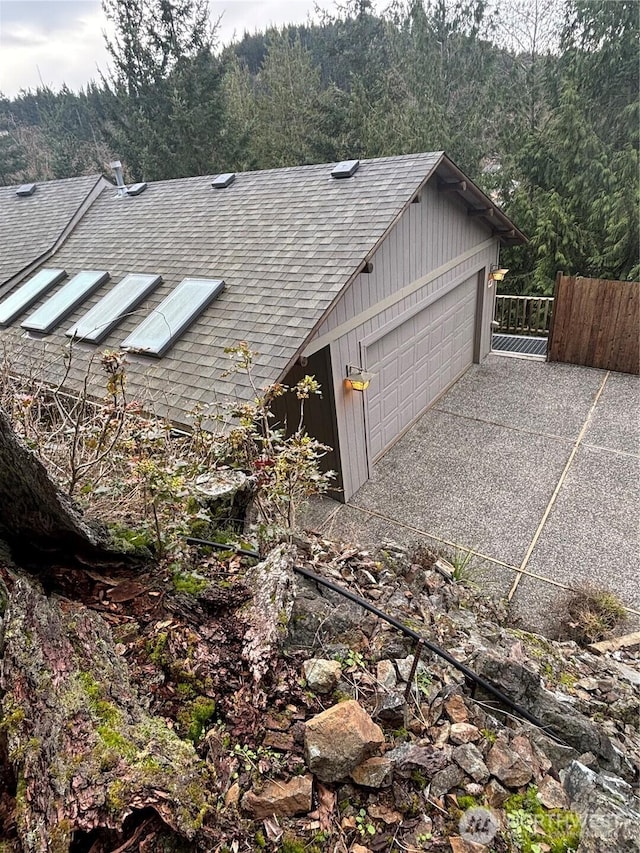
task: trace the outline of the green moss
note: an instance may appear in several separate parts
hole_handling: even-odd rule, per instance
[[[119,732],[107,725],[100,725],[97,730],[99,736],[105,748],[121,756],[128,761],[133,761],[136,757],[138,753],[138,748],[119,733]]]
[[[5,712],[0,721],[0,731],[7,733],[9,735],[14,734],[25,718],[25,713],[22,708],[18,708],[6,714]]]
[[[165,651],[168,641],[169,636],[167,632],[161,632],[156,635],[155,642],[148,641],[146,648],[148,655],[150,661],[156,665],[161,666],[166,662],[165,657]]]
[[[467,795],[462,795],[457,797],[458,806],[461,811],[465,811],[469,809],[473,808],[479,805],[479,804],[475,797]]]
[[[205,590],[211,584],[206,578],[192,573],[177,571],[173,575],[172,580],[175,591],[177,592],[196,596]]]
[[[305,842],[289,836],[285,836],[282,840],[279,849],[280,853],[306,853],[306,846]]]
[[[113,728],[117,726],[120,720],[120,713],[114,704],[104,698],[105,694],[104,687],[97,682],[90,673],[81,672],[78,677],[82,690],[86,696],[89,708],[95,717],[103,723]],[[73,689],[68,699],[72,700],[76,699]]]
[[[211,721],[215,713],[216,705],[215,701],[203,696],[199,696],[178,713],[178,722],[187,739],[195,743],[199,741],[205,729],[206,724]]]
[[[73,830],[73,826],[70,820],[66,819],[62,819],[55,825],[51,827],[49,834],[49,850],[53,853],[67,853],[72,836]]]
[[[509,831],[521,853],[537,853],[541,849],[548,849],[549,853],[570,853],[578,848],[581,829],[580,819],[576,813],[568,810],[558,809],[546,810],[537,796],[537,788],[531,785],[525,793],[511,796],[503,805],[507,815]]]
[[[184,700],[192,699],[195,697],[196,693],[195,689],[192,684],[183,682],[181,682],[176,685],[176,692],[179,697]]]
[[[572,689],[574,687],[577,680],[577,676],[570,672],[562,672],[558,680],[559,685],[568,689]]]
[[[127,788],[124,782],[118,779],[112,782],[107,789],[106,800],[107,808],[113,812],[119,812],[127,805]]]
[[[141,529],[132,529],[120,524],[114,523],[109,525],[109,532],[113,549],[121,553],[137,556],[148,559],[152,556],[155,546],[155,542],[149,530]]]
[[[424,789],[427,785],[429,781],[425,774],[418,770],[413,770],[410,777],[412,781],[420,787],[420,789]]]

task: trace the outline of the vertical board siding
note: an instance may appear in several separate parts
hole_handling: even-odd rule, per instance
[[[571,363],[626,373],[640,374],[640,283],[575,277],[558,274],[555,288],[552,323],[549,337],[548,360]]]
[[[467,217],[465,206],[451,198],[450,194],[439,193],[435,188],[428,186],[423,190],[421,203],[410,204],[401,219],[379,248],[372,259],[373,272],[359,275],[341,297],[310,340],[311,341],[329,332],[350,318],[440,266],[467,249],[487,239],[490,234],[477,220]],[[404,303],[397,311],[403,311],[407,307]],[[424,296],[415,296],[416,302]],[[495,253],[491,260],[495,261]]]
[[[409,205],[403,216],[372,258],[373,271],[358,275],[317,330],[314,338],[324,335],[404,287],[473,247],[486,241],[490,234],[477,220],[467,217],[464,204],[428,185],[423,191],[420,203]],[[366,394],[345,388],[346,364],[365,364],[371,354],[362,343],[392,321],[414,308],[419,314],[421,303],[455,281],[463,282],[496,262],[498,242],[497,238],[494,246],[486,249],[344,334],[330,344],[334,376],[334,387],[343,472],[344,497],[348,500],[370,476],[371,459],[366,436]],[[493,317],[493,291],[484,289],[484,299],[492,304],[482,306],[483,325],[481,341],[482,356],[490,350],[490,324]],[[428,403],[428,395],[425,390],[425,407]],[[447,356],[431,355],[432,359]]]

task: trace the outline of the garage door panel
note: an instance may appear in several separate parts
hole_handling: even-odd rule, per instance
[[[366,349],[366,367],[377,375],[367,392],[367,426],[370,455],[373,460],[383,453],[406,427],[431,404],[472,361],[475,323],[477,279],[476,274],[436,302],[421,311]]]

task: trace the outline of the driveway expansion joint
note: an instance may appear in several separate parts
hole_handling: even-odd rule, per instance
[[[597,391],[591,406],[556,486],[533,537],[507,596],[507,600],[511,602],[523,576],[528,562],[541,535],[558,496],[560,492],[591,421],[599,400],[609,377],[611,371],[607,371]]]
[[[541,436],[565,444],[574,442],[573,438],[552,433],[507,424],[502,422],[490,420],[445,409],[435,405],[431,410],[454,417],[508,430],[529,435]]]

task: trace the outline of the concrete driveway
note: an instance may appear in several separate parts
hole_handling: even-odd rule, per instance
[[[472,574],[479,586],[512,599],[512,611],[527,627],[553,634],[559,618],[552,610],[568,588],[586,581],[614,590],[630,610],[631,625],[640,617],[640,382],[637,377],[575,366],[493,355],[481,365],[473,366],[396,444],[377,465],[372,479],[345,506],[326,501],[314,512],[324,534],[368,545],[390,540],[404,544],[424,541],[446,551],[475,552]]]

